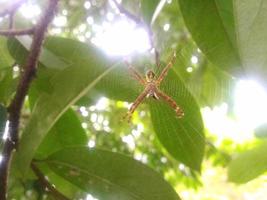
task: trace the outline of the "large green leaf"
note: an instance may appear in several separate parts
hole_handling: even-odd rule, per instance
[[[88,139],[84,130],[81,125],[81,122],[77,116],[77,114],[71,109],[70,109],[64,113],[49,132],[44,139],[38,149],[36,157],[39,159],[42,157],[44,158],[48,155],[58,150],[68,147],[80,145],[81,146],[86,146],[88,141]]]
[[[175,112],[164,100],[158,101],[150,100],[150,108],[153,125],[156,133],[161,142],[168,152],[172,155],[178,160],[183,162],[183,163],[196,170],[200,170],[200,166],[204,155],[205,137],[203,131],[203,125],[199,107],[193,97],[188,91],[177,75],[172,69],[163,82],[161,87],[164,92],[174,99],[179,106],[183,109],[185,114],[183,118],[180,119],[176,117]]]
[[[22,173],[25,174],[34,155],[38,147],[48,132],[64,112],[74,103],[91,89],[117,65],[111,67],[112,63],[100,52],[95,49],[95,48],[73,40],[61,38],[50,38],[46,43],[45,49],[46,47],[55,56],[68,63],[68,66],[51,78],[49,83],[52,87],[49,92],[43,91],[39,96],[33,109],[31,117],[21,137],[19,148],[16,155],[16,164]],[[11,53],[15,52],[16,48],[11,48]]]
[[[242,153],[232,160],[230,163],[228,171],[228,177],[230,181],[237,183],[245,183],[257,177],[263,173],[267,171],[267,142],[265,141],[264,143],[255,148]]]
[[[120,200],[163,200],[161,199],[175,200],[180,199],[179,197],[170,185],[158,174],[141,163],[121,154],[111,152],[103,150],[91,149],[84,147],[76,148],[72,148],[64,149],[53,154],[44,161],[51,169],[64,178],[87,192],[92,194],[99,199]]]
[[[235,30],[234,24],[234,20],[232,0],[219,1],[217,0],[179,0],[181,10],[186,24],[193,38],[196,42],[204,54],[214,63],[220,67],[228,71],[236,73],[238,71],[240,71],[241,63],[238,50]]]

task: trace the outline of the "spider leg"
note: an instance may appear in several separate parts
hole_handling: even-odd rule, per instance
[[[127,113],[123,118],[123,119],[127,119],[128,122],[130,122],[132,115],[136,109],[141,103],[145,98],[147,95],[149,91],[150,90],[145,89],[136,99],[131,106]]]
[[[129,62],[125,61],[125,62],[127,65],[130,72],[137,81],[143,85],[145,85],[146,82],[142,77],[139,72],[135,69],[134,68]]]
[[[157,83],[160,84],[167,74],[169,70],[173,65],[175,61],[176,57],[176,53],[174,52],[172,57],[171,58],[169,62],[162,71],[157,80]]]
[[[183,111],[171,97],[164,93],[158,90],[157,93],[159,97],[163,99],[174,109],[176,114],[178,118],[182,118],[184,116],[184,112]]]

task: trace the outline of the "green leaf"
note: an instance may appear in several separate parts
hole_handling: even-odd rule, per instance
[[[18,78],[13,78],[13,69],[10,67],[6,67],[8,68],[4,68],[0,69],[0,102],[4,104],[5,105],[7,105],[12,97],[14,92],[15,92],[18,80]]]
[[[237,45],[237,41],[235,29],[235,25],[233,11],[233,7],[232,0],[218,1],[220,0],[202,0],[204,1],[194,0],[189,1],[187,0],[179,0],[180,8],[184,18],[185,23],[193,38],[201,50],[208,58],[208,59],[221,68],[226,70],[232,73],[238,73],[242,70],[241,65],[241,60],[239,54],[239,50]]]
[[[162,101],[158,101],[150,100],[150,107],[152,122],[156,133],[160,141],[166,149],[173,157],[182,162],[191,168],[200,171],[201,164],[204,154],[205,138],[203,128],[203,124],[201,116],[200,109],[192,95],[191,95],[177,75],[172,69],[162,83],[161,87],[162,91],[168,95],[175,100],[178,105],[183,109],[185,114],[183,118],[180,119],[176,117],[175,111],[169,106],[167,102]]]
[[[0,56],[1,54],[0,59],[0,69],[4,67],[6,68],[7,67],[11,67],[12,63],[13,65],[13,60],[11,56],[9,55],[6,43],[7,40],[4,38],[0,37]]]
[[[266,83],[267,73],[267,67],[266,69],[267,61],[266,57],[267,51],[267,11],[266,13],[267,5],[267,1],[257,0],[253,1],[233,0],[234,7],[234,11],[236,30],[236,34],[238,39],[238,43],[239,51],[243,66],[250,75],[258,78]]]
[[[74,103],[78,100],[92,88],[117,65],[113,65],[104,55],[95,49],[95,48],[80,42],[69,39],[61,38],[50,38],[46,43],[45,48],[49,50],[55,56],[68,63],[68,67],[63,69],[50,79],[50,84],[52,88],[49,92],[43,91],[39,96],[33,109],[31,117],[22,134],[19,148],[16,155],[16,164],[23,175],[27,172],[30,163],[33,158],[38,147],[48,132],[64,112]],[[11,53],[15,54],[11,48]]]
[[[87,192],[92,194],[99,199],[122,200],[151,200],[163,200],[161,199],[175,200],[180,199],[179,197],[170,185],[158,174],[141,163],[121,154],[111,152],[103,150],[94,149],[90,149],[86,147],[82,147],[78,148],[72,148],[64,149],[53,154],[44,161],[53,171],[64,178]]]
[[[141,3],[141,8],[142,16],[144,20],[147,24],[148,25],[150,25],[152,23],[152,19],[157,17],[155,16],[154,18],[153,16],[160,1],[161,0],[142,0]]]
[[[64,113],[49,132],[44,139],[38,149],[36,157],[38,157],[38,159],[45,158],[46,156],[59,150],[68,147],[81,145],[79,146],[86,146],[88,141],[88,139],[84,130],[81,125],[81,123],[77,116],[77,114],[71,109],[70,109]]]
[[[31,37],[27,36],[21,36],[19,37],[10,39],[8,42],[8,47],[11,54],[16,61],[21,64],[24,64],[26,60],[25,60],[27,56],[27,52],[28,50],[29,52],[32,41]],[[69,63],[65,60],[58,56],[53,54],[53,52],[47,49],[42,47],[41,50],[41,54],[38,61],[48,68],[55,69],[63,69],[69,66]],[[19,40],[19,45],[18,43]]]
[[[228,172],[228,177],[230,181],[237,183],[245,183],[257,177],[263,173],[267,171],[267,142],[265,141],[264,143],[258,146],[239,155],[230,162]]]

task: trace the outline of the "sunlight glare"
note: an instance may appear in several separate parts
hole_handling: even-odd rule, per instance
[[[86,199],[87,200],[99,200],[95,198],[91,195],[91,194],[87,194]]]
[[[35,17],[39,15],[40,15],[41,11],[40,7],[38,5],[34,5],[29,3],[27,4],[23,4],[20,8],[19,10],[25,18],[30,19]]]
[[[242,80],[237,83],[235,90],[234,99],[234,111],[237,117],[243,125],[253,129],[262,124],[267,122],[267,94],[263,87],[258,83],[256,81],[250,80]]]
[[[7,139],[9,130],[9,121],[7,121],[5,125],[5,128],[2,138],[4,141]]]
[[[135,147],[135,141],[133,136],[131,135],[127,135],[122,137],[122,141],[127,144],[130,149],[133,150]]]
[[[166,33],[170,28],[170,24],[168,23],[164,25],[163,28]]]
[[[228,109],[228,105],[224,102],[223,104],[216,106],[213,108],[206,107],[202,109],[201,110],[205,126],[208,131],[212,134],[217,136],[217,140],[216,141],[215,146],[219,146],[223,140],[227,139],[231,139],[237,143],[241,143],[245,141],[249,140],[253,138],[253,134],[251,129],[248,129],[240,124],[239,121],[232,119],[227,116]]]
[[[95,141],[93,140],[89,140],[88,143],[88,147],[90,148],[94,148],[95,146]]]
[[[141,53],[149,49],[150,48],[150,44],[148,35],[144,28],[138,27],[133,23],[126,20],[121,20],[113,23],[111,26],[107,26],[102,32],[98,32],[94,38],[92,40],[93,43],[97,46],[101,48],[108,54],[116,56],[121,55],[128,55],[137,52]]]
[[[66,25],[67,21],[67,20],[66,16],[58,16],[54,18],[53,23],[55,26],[60,27],[64,27]]]

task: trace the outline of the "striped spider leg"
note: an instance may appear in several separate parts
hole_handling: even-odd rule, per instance
[[[147,71],[145,79],[141,76],[139,72],[132,67],[129,63],[125,63],[127,64],[130,71],[133,76],[140,84],[144,85],[145,89],[144,90],[137,98],[133,103],[127,113],[124,117],[124,119],[128,119],[128,122],[130,122],[132,115],[136,109],[142,102],[146,97],[152,97],[157,100],[162,99],[166,101],[175,111],[178,118],[180,118],[184,116],[184,112],[183,111],[171,97],[164,93],[159,89],[160,84],[162,81],[166,76],[168,72],[168,71],[174,63],[176,55],[174,54],[167,65],[166,66],[162,71],[158,78],[156,77],[155,73],[151,70]]]

